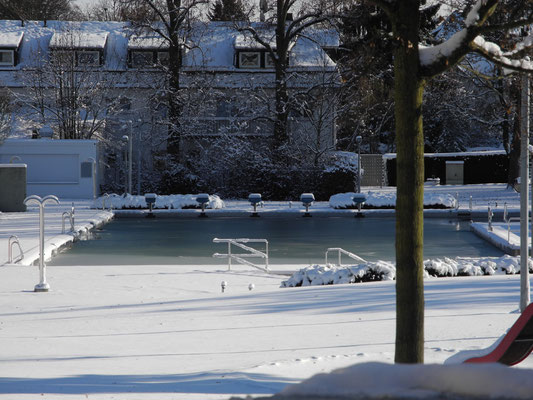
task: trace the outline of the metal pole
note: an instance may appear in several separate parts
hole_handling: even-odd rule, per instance
[[[356,142],[358,146],[358,172],[357,189],[357,193],[360,193],[361,191],[361,146],[362,138],[361,136],[357,136],[356,138]]]
[[[529,227],[528,205],[529,197],[529,103],[529,78],[527,74],[522,74],[522,80],[521,103],[521,167],[520,196],[520,232],[521,236],[520,245],[521,262],[520,277],[521,284],[520,297],[520,311],[523,312],[530,302],[530,290],[528,261],[529,243],[528,231]]]
[[[132,133],[132,126],[130,121],[129,128],[129,139],[128,143],[129,147],[128,164],[129,169],[128,174],[128,193],[132,194],[132,144],[133,140]]]

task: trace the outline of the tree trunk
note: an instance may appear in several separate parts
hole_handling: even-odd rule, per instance
[[[274,136],[274,148],[277,149],[288,143],[288,119],[289,115],[288,92],[286,81],[286,74],[285,67],[276,67],[275,98],[275,113]]]
[[[169,81],[168,96],[169,112],[168,116],[169,124],[169,128],[167,144],[167,151],[175,161],[179,162],[180,158],[181,134],[181,111],[182,109],[180,101],[180,79],[182,59],[181,44],[179,36],[181,27],[183,23],[180,17],[181,4],[181,0],[167,0],[167,9],[169,17],[169,23],[168,34],[170,38],[169,49]]]
[[[424,83],[419,74],[418,36],[420,0],[404,0],[397,3],[396,21],[402,21],[394,26],[395,37],[397,41],[394,54],[396,139],[397,143],[397,191],[396,214],[396,262],[397,266],[396,279],[396,342],[395,363],[423,363],[424,351],[424,309],[423,276],[423,192],[424,170],[424,143],[422,121],[422,107]]]

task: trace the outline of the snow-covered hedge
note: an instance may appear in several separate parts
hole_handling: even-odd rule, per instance
[[[395,208],[396,198],[396,193],[392,192],[375,192],[369,191],[366,193],[367,199],[363,207],[366,208]],[[455,197],[449,194],[443,193],[424,193],[424,208],[456,208],[457,204],[457,201]],[[355,193],[349,192],[345,193],[336,194],[330,197],[329,202],[330,207],[337,209],[345,209],[356,208],[352,200]]]
[[[92,208],[102,208],[105,200],[105,207],[108,208],[110,203],[114,209],[141,209],[148,208],[144,196],[140,196],[127,194],[121,196],[116,194],[111,194],[109,197],[104,199],[105,195],[94,200]],[[154,209],[177,209],[202,208],[196,200],[197,195],[187,194],[189,195],[161,195],[157,197],[154,207]],[[216,195],[209,195],[209,202],[205,208],[217,209],[224,208],[225,206],[224,202]]]
[[[331,265],[323,266],[315,265],[304,268],[296,272],[288,280],[281,282],[281,287],[290,287],[352,283],[387,280],[394,280],[396,272],[395,265],[389,262],[377,261],[351,266],[338,267]],[[424,261],[425,275],[437,277],[464,276],[469,276],[503,274],[517,274],[520,270],[520,258],[506,255],[499,258],[492,257],[476,258],[459,257],[455,259],[448,258],[428,260]],[[529,261],[529,270],[533,273],[533,262]]]

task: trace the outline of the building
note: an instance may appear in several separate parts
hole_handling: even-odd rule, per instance
[[[14,106],[11,111],[13,116],[9,134],[13,137],[35,137],[42,126],[51,126],[57,139],[98,139],[106,149],[101,161],[107,168],[106,182],[121,182],[124,146],[121,137],[126,134],[133,138],[135,168],[139,171],[154,168],[153,154],[164,154],[169,123],[167,105],[169,48],[167,42],[154,32],[142,32],[124,22],[0,21],[0,88]],[[182,106],[182,152],[189,152],[197,146],[222,137],[243,137],[259,141],[269,140],[273,133],[272,110],[275,81],[271,55],[247,33],[239,29],[232,23],[206,23],[198,22],[183,41],[179,96]],[[290,113],[290,138],[295,143],[311,143],[321,151],[335,148],[334,108],[329,107],[327,115],[321,115],[325,107],[318,107],[316,94],[334,90],[338,82],[335,64],[328,55],[328,51],[338,46],[338,35],[328,30],[315,30],[307,32],[290,45],[288,85],[300,108]],[[266,40],[273,41],[273,27],[261,22],[253,25],[262,32]],[[322,119],[320,124],[314,123],[314,117]]]

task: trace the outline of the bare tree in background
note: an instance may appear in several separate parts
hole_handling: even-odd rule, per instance
[[[8,92],[2,91],[0,94],[0,144],[8,137],[11,125],[12,115],[12,110],[11,97]]]
[[[28,89],[22,93],[14,93],[18,104],[26,111],[20,114],[24,118],[36,121],[38,125],[49,125],[54,128],[59,139],[91,139],[96,138],[103,139],[102,135],[108,116],[113,114],[115,108],[119,106],[117,96],[112,94],[114,85],[112,74],[90,66],[78,65],[74,44],[78,42],[80,33],[76,31],[65,31],[63,35],[65,42],[60,51],[52,50],[49,58],[45,58],[40,54],[35,54],[35,59],[39,61],[37,66],[23,69],[19,72],[20,79],[24,82]]]
[[[180,145],[182,134],[182,125],[181,120],[183,105],[179,95],[182,88],[181,75],[184,50],[191,45],[190,39],[194,26],[193,21],[200,5],[208,4],[208,0],[123,0],[132,7],[142,7],[148,11],[134,22],[139,31],[157,33],[168,45],[169,56],[168,67],[166,67],[168,83],[167,91],[169,134],[167,144],[167,150],[174,160],[180,161]]]
[[[36,20],[40,21],[53,20],[76,20],[80,18],[79,10],[72,0],[0,0],[0,19],[29,20]]]
[[[289,115],[292,107],[289,94],[288,83],[290,77],[288,73],[289,65],[289,56],[291,47],[299,37],[305,34],[306,29],[324,22],[328,19],[320,9],[306,11],[295,17],[291,16],[295,8],[296,0],[274,0],[269,3],[270,9],[274,12],[267,22],[274,25],[274,33],[268,28],[243,24],[237,27],[241,32],[246,32],[269,53],[275,72],[275,116],[273,149],[279,155],[283,147],[289,143]]]

